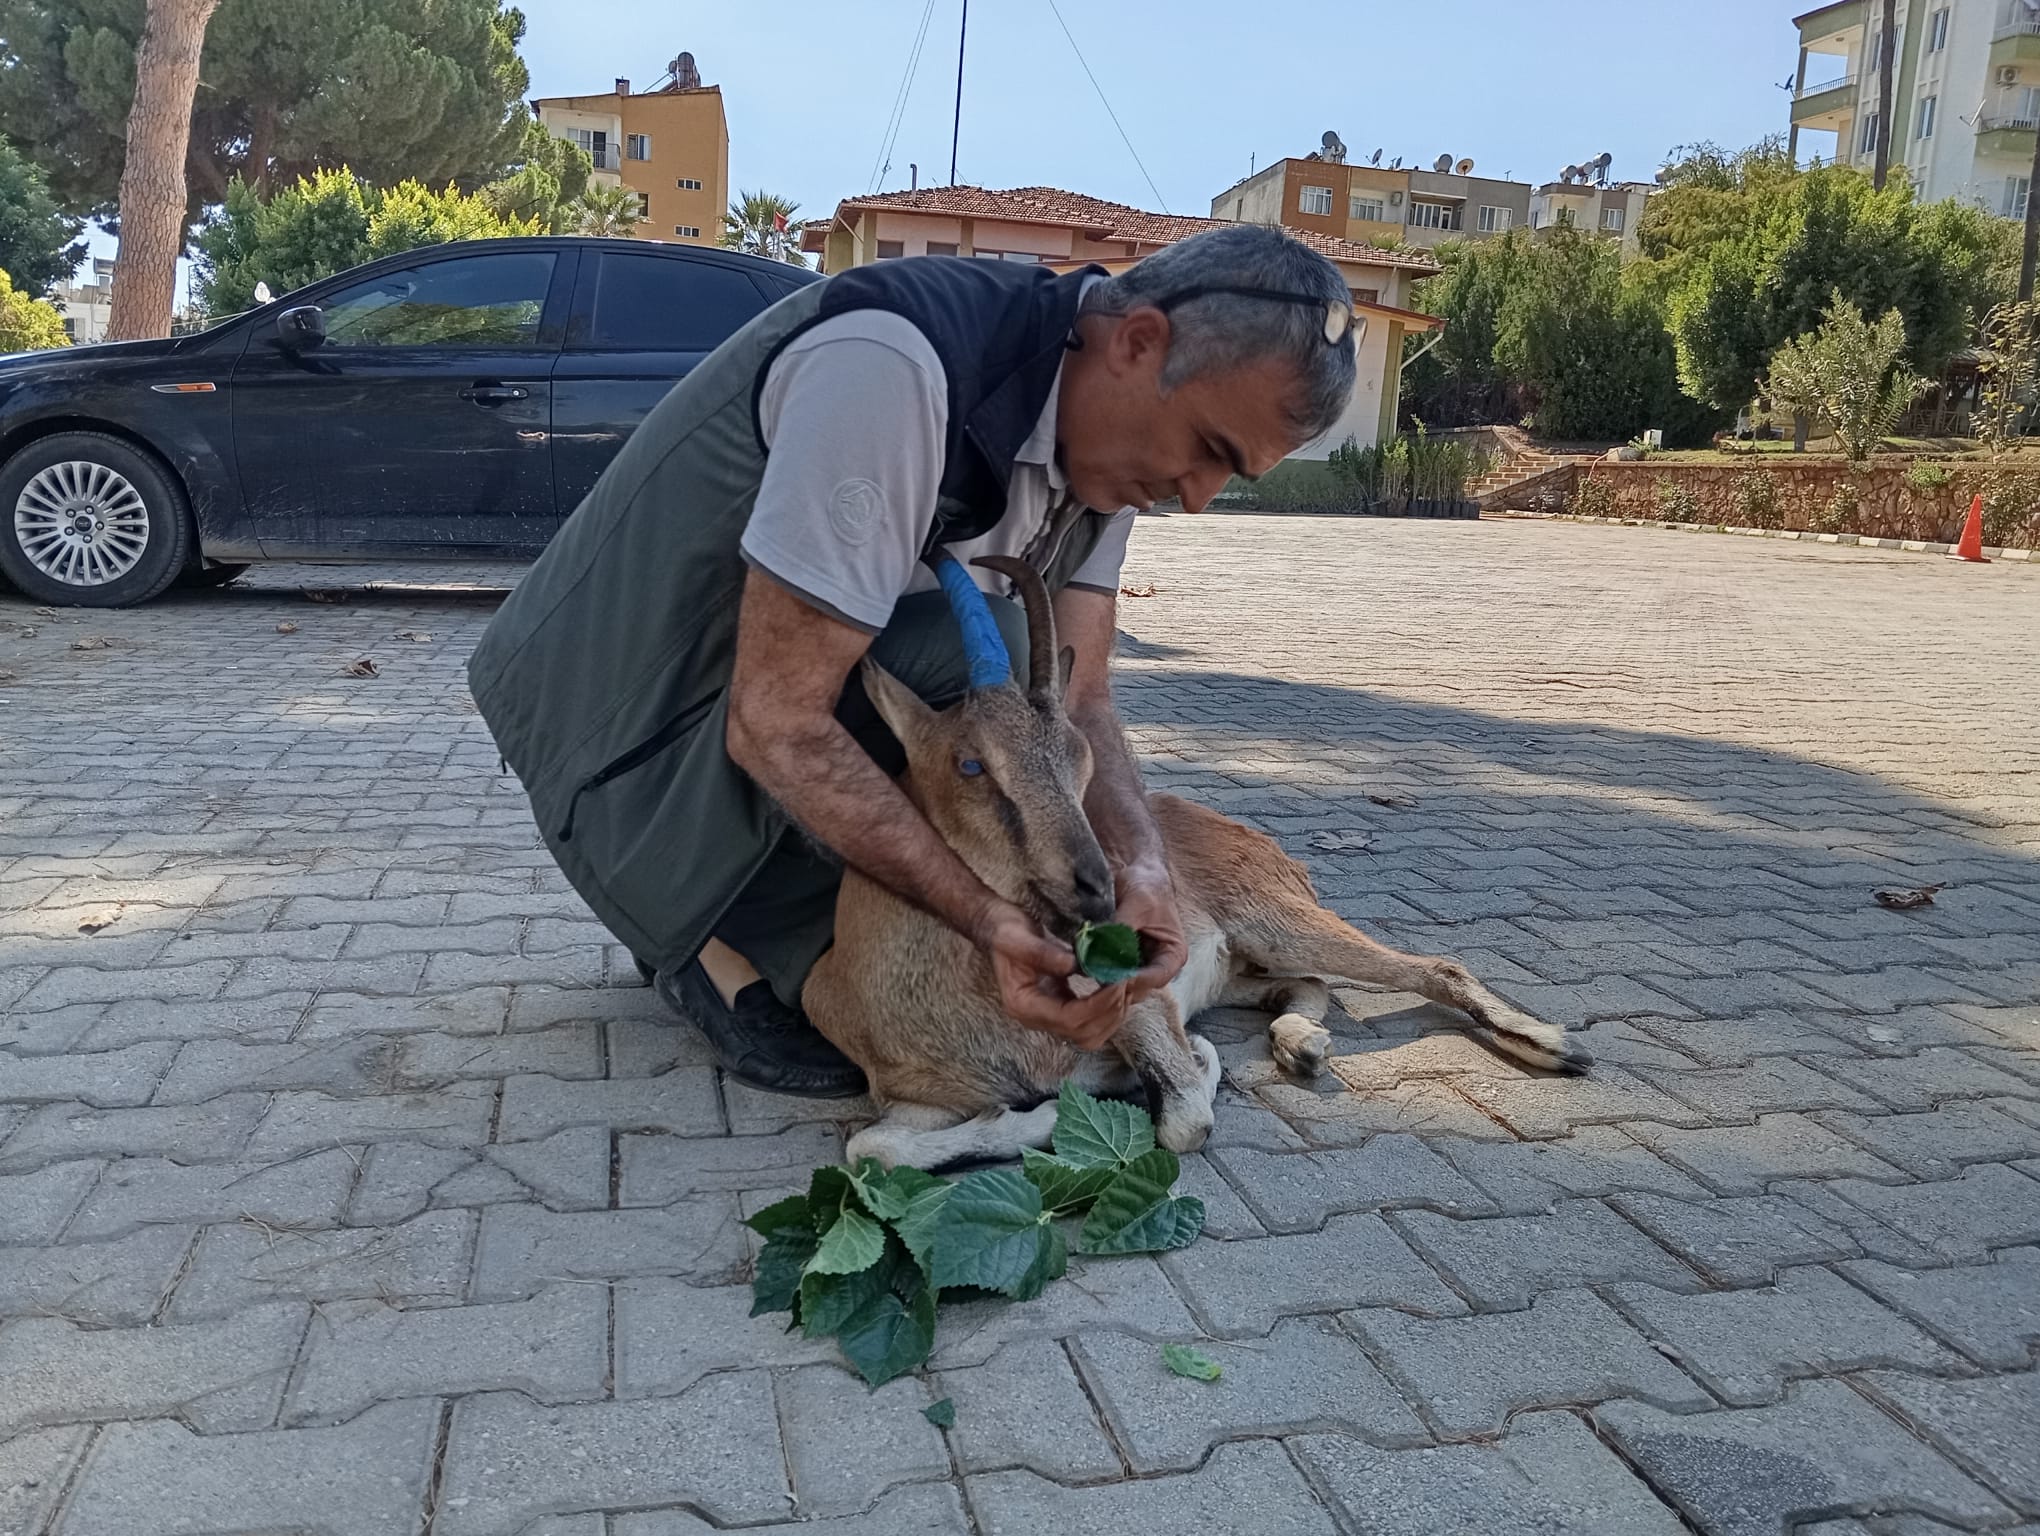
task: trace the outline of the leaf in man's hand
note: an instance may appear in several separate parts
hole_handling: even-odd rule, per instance
[[[955,1183],[936,1220],[928,1268],[930,1281],[937,1289],[967,1284],[1017,1297],[1038,1292],[1050,1274],[1059,1237],[1044,1215],[1040,1190],[1010,1167],[975,1171]]]
[[[885,1234],[882,1226],[853,1205],[845,1205],[837,1219],[823,1235],[807,1267],[809,1273],[848,1275],[868,1269],[878,1261],[884,1250]]]
[[[1096,924],[1087,923],[1077,932],[1074,947],[1080,971],[1107,986],[1132,978],[1140,968],[1140,944],[1137,932],[1128,925],[1118,923]]]
[[[1192,1347],[1180,1344],[1165,1344],[1161,1352],[1165,1366],[1176,1375],[1205,1382],[1217,1381],[1222,1374],[1221,1367]]]
[[[1204,1205],[1196,1198],[1169,1194],[1180,1169],[1175,1153],[1157,1147],[1125,1166],[1094,1204],[1078,1235],[1077,1248],[1085,1254],[1116,1254],[1169,1250],[1187,1245],[1201,1232],[1205,1217]]]
[[[1098,1100],[1067,1080],[1061,1090],[1053,1139],[1053,1151],[1063,1162],[1081,1168],[1123,1165],[1155,1147],[1152,1121],[1143,1109],[1114,1100]]]
[[[1118,1174],[1118,1164],[1109,1163],[1080,1167],[1031,1148],[1022,1150],[1022,1174],[1040,1190],[1044,1208],[1057,1215],[1087,1208]]]

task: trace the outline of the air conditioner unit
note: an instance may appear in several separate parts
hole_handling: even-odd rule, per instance
[[[1403,192],[1392,190],[1389,194],[1388,201],[1390,206],[1401,206],[1404,200]]]
[[[2020,76],[2020,69],[2015,65],[2006,65],[1998,68],[1996,72],[1996,83],[2001,86],[2011,86],[2018,83]]]

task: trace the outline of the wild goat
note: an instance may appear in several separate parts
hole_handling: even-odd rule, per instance
[[[1049,1143],[1060,1085],[1070,1078],[1094,1094],[1148,1093],[1161,1142],[1177,1151],[1195,1150],[1209,1134],[1220,1071],[1216,1050],[1184,1025],[1209,1006],[1268,1007],[1272,1056],[1284,1070],[1308,1077],[1322,1066],[1331,1037],[1321,1022],[1330,1004],[1329,977],[1412,992],[1465,1013],[1469,1034],[1539,1069],[1580,1071],[1592,1060],[1562,1029],[1513,1009],[1452,960],[1408,955],[1383,947],[1319,905],[1306,871],[1265,835],[1174,796],[1154,795],[1150,801],[1166,847],[1191,958],[1169,987],[1132,1008],[1108,1051],[1086,1052],[1014,1021],[1002,1010],[989,961],[969,940],[850,869],[838,898],[834,946],[813,969],[802,993],[806,1014],[824,1034],[863,1068],[884,1118],[851,1138],[849,1156],[931,1168],[964,1158],[1005,1158]],[[938,713],[873,663],[864,666],[866,692],[907,753],[902,787],[940,835],[989,888],[1067,939],[1085,918],[1110,917],[1108,867],[1081,805],[1092,768],[1089,747],[1062,709],[1071,652],[1058,653],[1049,595],[1039,575],[1018,559],[991,556],[975,561],[1011,577],[1028,619],[1030,683],[973,687],[959,703]],[[983,598],[958,566],[944,579],[967,635],[993,628]],[[965,759],[983,764],[973,777],[957,772]]]

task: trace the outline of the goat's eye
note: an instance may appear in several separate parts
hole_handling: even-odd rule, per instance
[[[975,777],[981,775],[984,771],[982,762],[973,758],[966,758],[959,761],[958,768],[961,775],[967,777]]]

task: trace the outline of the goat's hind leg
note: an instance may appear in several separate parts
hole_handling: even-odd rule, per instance
[[[1465,1013],[1476,1027],[1474,1033],[1499,1052],[1545,1071],[1580,1072],[1593,1063],[1591,1053],[1568,1037],[1563,1028],[1532,1016],[1503,1001],[1455,960],[1406,954],[1383,946],[1320,907],[1258,915],[1244,933],[1233,933],[1234,951],[1263,969],[1377,984],[1417,994]]]
[[[845,1158],[853,1167],[864,1157],[874,1158],[886,1167],[909,1166],[931,1170],[962,1161],[1012,1160],[1025,1148],[1045,1149],[1050,1145],[1056,1118],[1057,1103],[1050,1101],[1030,1110],[997,1109],[972,1117],[955,1110],[912,1103],[893,1103],[880,1120],[851,1136]]]
[[[1305,1078],[1317,1075],[1328,1055],[1331,1036],[1322,1023],[1331,1003],[1329,987],[1317,977],[1251,975],[1231,978],[1218,1001],[1220,1006],[1266,1009],[1274,1014],[1268,1029],[1272,1057],[1282,1071]]]

